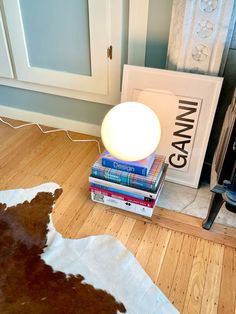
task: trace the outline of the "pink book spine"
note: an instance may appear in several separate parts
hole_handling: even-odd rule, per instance
[[[91,192],[103,194],[103,195],[111,197],[125,201],[148,207],[153,208],[155,204],[155,199],[154,199],[151,201],[152,202],[139,199],[129,196],[107,190],[101,188],[90,186],[90,187],[89,191]]]

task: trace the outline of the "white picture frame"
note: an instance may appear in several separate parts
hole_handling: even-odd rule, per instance
[[[169,165],[166,177],[168,181],[196,188],[198,187],[200,177],[206,151],[217,105],[223,80],[223,78],[219,77],[166,70],[156,69],[138,66],[124,65],[121,101],[137,101],[143,103],[153,109],[160,121],[161,125],[162,133],[160,142],[157,148],[158,153],[166,156],[166,161]]]

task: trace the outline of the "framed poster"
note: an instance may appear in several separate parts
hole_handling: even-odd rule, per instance
[[[126,65],[124,67],[122,87],[122,102],[129,101],[137,101],[143,103],[153,109],[160,121],[162,132],[161,139],[157,149],[157,153],[166,155],[166,161],[169,165],[166,180],[192,187],[197,189],[207,147],[220,92],[223,80],[223,78],[211,76],[181,72]]]

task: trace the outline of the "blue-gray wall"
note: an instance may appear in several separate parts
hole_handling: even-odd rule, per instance
[[[95,103],[58,96],[26,90],[10,87],[0,85],[0,105],[3,105],[20,109],[42,113],[85,122],[100,125],[106,113],[110,110],[111,106],[104,104]],[[147,37],[146,58],[145,65],[151,67],[164,68],[165,64],[169,30],[172,2],[174,0],[150,0],[149,9],[148,32]]]
[[[5,86],[0,86],[0,105],[2,105],[35,112],[51,115],[68,119],[76,120],[99,125],[102,121],[104,116],[112,106],[96,103],[64,97],[48,94],[21,89]]]
[[[167,52],[169,31],[170,25],[172,5],[173,0],[150,0],[149,5],[149,14],[148,25],[147,38],[146,55],[145,66],[149,67],[158,68],[165,68],[166,58]]]

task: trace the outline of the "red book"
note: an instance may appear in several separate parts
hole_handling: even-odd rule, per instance
[[[144,206],[152,208],[154,207],[156,200],[156,199],[151,200],[153,201],[147,201],[132,197],[133,196],[127,196],[127,195],[114,192],[100,188],[92,186],[91,185],[89,191],[92,192],[99,194],[99,193],[103,195],[111,197],[125,201],[130,202]]]

